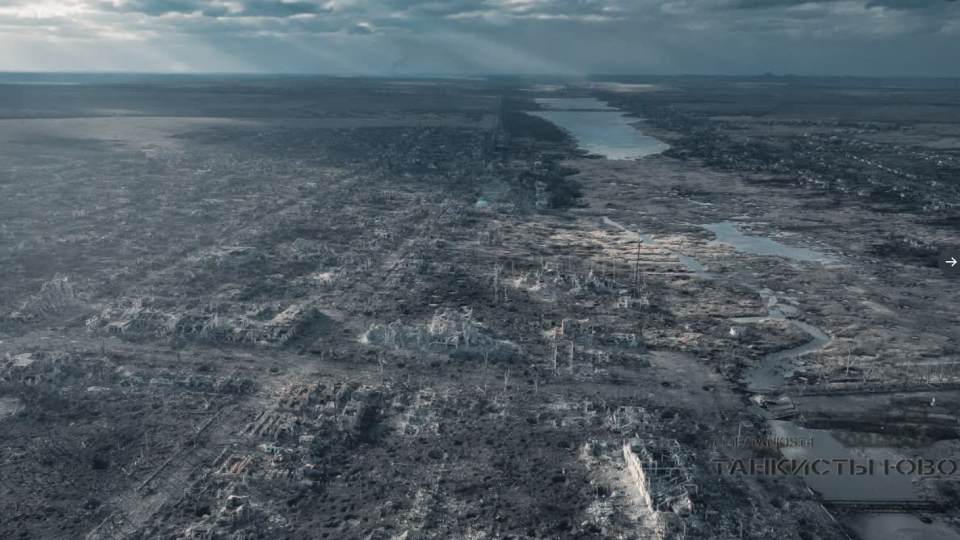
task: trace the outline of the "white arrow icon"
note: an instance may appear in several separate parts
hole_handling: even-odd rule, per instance
[[[957,260],[956,259],[952,257],[950,260],[944,261],[949,264],[950,264],[951,267],[955,266],[957,264]]]

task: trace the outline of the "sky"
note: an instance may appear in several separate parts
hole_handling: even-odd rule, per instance
[[[306,73],[372,76],[512,74],[661,74],[750,75],[766,73],[806,75],[895,76],[960,76],[960,1],[931,0],[455,0],[0,0],[0,71],[28,71]]]

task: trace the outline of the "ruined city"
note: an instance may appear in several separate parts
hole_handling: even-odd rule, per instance
[[[0,87],[0,539],[148,540],[693,539],[887,540],[889,531],[912,531],[899,539],[960,539],[960,473],[934,470],[905,475],[720,474],[722,463],[756,460],[927,460],[941,464],[960,457],[960,282],[937,269],[938,253],[960,245],[960,88],[889,87],[867,80],[812,81],[770,77],[375,79],[335,77],[161,80]]]

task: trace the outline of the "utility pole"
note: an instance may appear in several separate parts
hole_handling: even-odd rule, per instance
[[[639,281],[640,273],[640,262],[641,248],[642,240],[638,240],[637,251],[636,261],[635,268],[635,283]]]

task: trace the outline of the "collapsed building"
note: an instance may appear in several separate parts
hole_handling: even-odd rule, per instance
[[[20,326],[41,320],[48,317],[82,311],[85,306],[83,297],[76,292],[68,276],[57,275],[52,279],[42,284],[40,291],[26,299],[19,308],[0,318],[0,322],[4,322]]]
[[[63,368],[69,357],[66,353],[58,352],[39,352],[37,353],[23,353],[15,355],[7,354],[0,364],[0,382],[10,382],[28,386],[33,386],[56,379],[62,372]]]
[[[648,511],[652,513],[658,524],[658,528],[662,533],[693,512],[693,500],[699,491],[693,473],[682,454],[680,444],[675,439],[634,439],[623,442],[623,456],[628,470],[639,491],[641,500]]]
[[[216,305],[180,313],[171,313],[158,306],[154,306],[152,300],[134,299],[122,305],[108,307],[86,321],[87,328],[92,331],[105,331],[112,334],[196,337],[221,342],[280,346],[295,338],[307,323],[316,317],[318,310],[312,306],[301,304],[293,304],[281,310],[279,303],[226,306]]]
[[[456,353],[477,358],[508,359],[517,355],[520,349],[516,344],[493,335],[481,324],[474,319],[470,309],[460,312],[450,309],[436,310],[430,322],[423,328],[409,326],[398,320],[389,324],[373,324],[360,338],[361,343],[392,349],[413,349],[430,351],[438,353]]]

